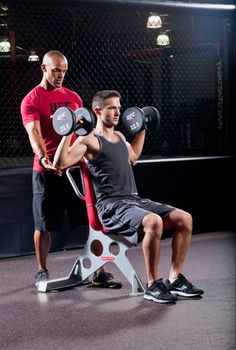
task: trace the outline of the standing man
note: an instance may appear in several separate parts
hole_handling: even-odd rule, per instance
[[[33,88],[23,99],[21,105],[21,113],[24,126],[28,134],[30,143],[34,154],[32,182],[33,186],[33,212],[35,228],[34,235],[34,241],[36,257],[38,265],[38,271],[35,276],[35,285],[38,287],[39,282],[49,278],[49,272],[47,268],[47,258],[51,245],[51,233],[49,232],[59,230],[62,226],[66,210],[72,226],[76,226],[80,224],[79,219],[79,200],[73,190],[65,174],[56,168],[52,163],[56,149],[62,139],[53,129],[51,117],[59,107],[66,106],[74,110],[83,106],[82,99],[77,93],[62,86],[66,74],[68,69],[68,63],[67,58],[59,51],[53,50],[48,52],[44,55],[41,67],[43,74],[40,84]],[[112,280],[114,276],[99,269],[96,276],[94,285],[115,288],[120,288],[121,284]],[[71,145],[75,140],[77,135],[73,134],[70,141]]]
[[[159,303],[169,303],[176,301],[176,295],[190,297],[203,295],[204,291],[194,286],[183,274],[184,263],[186,258],[191,240],[192,228],[192,218],[190,214],[182,210],[169,205],[160,203],[147,199],[143,199],[138,196],[135,180],[131,165],[136,163],[142,152],[146,131],[145,127],[136,134],[132,142],[128,143],[122,133],[115,130],[119,121],[121,105],[120,100],[121,96],[117,91],[105,90],[97,93],[94,97],[92,103],[92,108],[97,117],[97,126],[89,135],[78,137],[71,146],[71,135],[63,137],[56,152],[53,164],[59,169],[62,170],[77,163],[83,155],[86,158],[93,182],[97,201],[97,207],[98,215],[104,227],[111,232],[116,230],[128,239],[137,240],[137,232],[143,235],[142,246],[147,275],[147,287],[144,298]],[[159,273],[159,264],[160,248],[162,233],[166,230],[173,231],[171,264],[168,279],[164,283]]]

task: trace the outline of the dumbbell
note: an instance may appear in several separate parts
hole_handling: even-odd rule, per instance
[[[156,133],[158,130],[160,123],[160,114],[158,110],[154,107],[152,106],[146,106],[142,108],[136,107],[131,107],[126,110],[125,111],[122,115],[121,118],[122,123],[124,127],[129,134],[135,134],[142,130],[146,128],[150,131]]]
[[[62,136],[68,135],[74,132],[79,136],[84,136],[88,134],[92,131],[95,126],[95,117],[93,111],[87,108],[79,108],[74,111],[69,107],[59,107],[56,111],[52,117],[52,121],[53,127],[56,133]],[[78,122],[79,118],[80,118],[82,122]]]

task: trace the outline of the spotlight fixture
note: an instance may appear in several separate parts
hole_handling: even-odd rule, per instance
[[[159,34],[157,38],[157,42],[156,40],[158,46],[166,46],[170,44],[169,36],[166,34]]]
[[[35,62],[35,61],[39,61],[39,57],[36,53],[35,51],[30,51],[30,55],[28,57],[28,61]]]
[[[0,41],[0,51],[1,53],[5,53],[10,52],[10,46],[11,46],[9,41],[6,39],[4,39]]]
[[[151,29],[161,28],[162,26],[162,21],[160,16],[155,14],[151,13],[148,18],[147,24],[147,28],[153,28]]]

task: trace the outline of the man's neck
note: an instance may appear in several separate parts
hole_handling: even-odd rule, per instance
[[[119,137],[118,136],[114,129],[114,127],[110,128],[107,128],[103,126],[102,127],[98,125],[95,129],[94,131],[96,135],[97,134],[103,136],[105,138],[109,141],[113,142],[117,141]]]
[[[49,84],[47,80],[45,82],[45,79],[42,79],[42,80],[39,85],[39,86],[48,91],[52,91],[57,89],[57,88],[50,84]]]

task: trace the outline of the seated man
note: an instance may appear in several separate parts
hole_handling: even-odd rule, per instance
[[[92,108],[98,118],[95,130],[86,136],[78,137],[74,144],[70,147],[71,135],[63,137],[57,149],[54,160],[54,164],[58,169],[62,170],[74,165],[84,156],[87,161],[94,185],[97,201],[97,211],[102,224],[112,232],[117,230],[121,234],[127,238],[137,242],[138,233],[143,234],[142,246],[147,274],[147,287],[143,298],[156,302],[163,303],[175,302],[177,295],[188,297],[203,295],[204,291],[196,287],[181,274],[190,243],[192,231],[192,218],[190,214],[184,211],[168,205],[141,198],[138,195],[131,165],[136,163],[142,151],[145,138],[145,129],[138,132],[131,143],[127,142],[124,135],[115,129],[119,121],[121,106],[120,102],[121,96],[117,91],[104,90],[96,93],[92,102]],[[171,267],[168,280],[164,282],[160,277],[158,271],[161,238],[164,230],[173,230]]]

